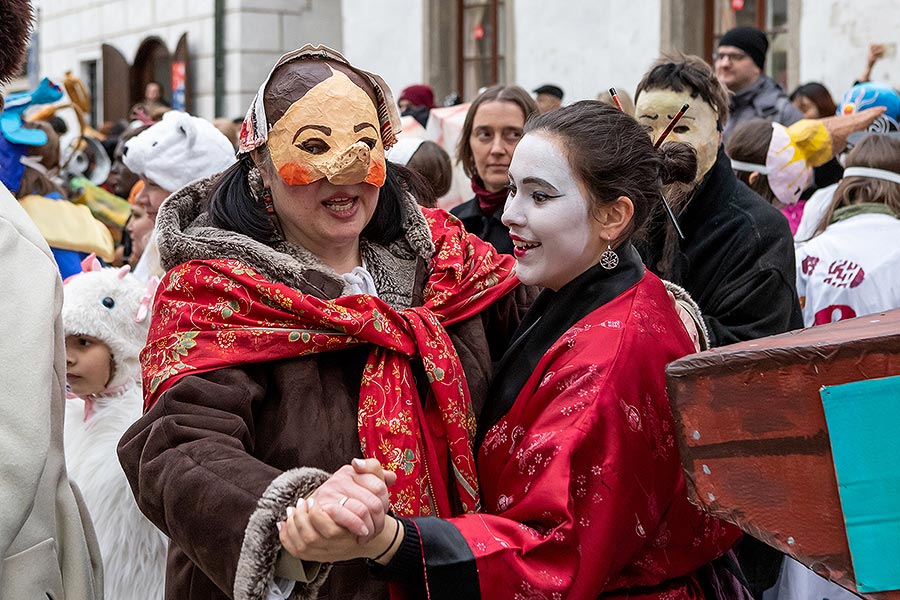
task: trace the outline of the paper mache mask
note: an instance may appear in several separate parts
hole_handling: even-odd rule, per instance
[[[326,46],[307,46],[282,56],[259,89],[242,125],[239,152],[245,153],[266,144],[279,176],[289,185],[306,185],[324,178],[335,184],[369,183],[380,188],[385,178],[385,150],[395,143],[397,134],[401,129],[399,116],[389,87],[379,76],[354,68],[343,56]],[[347,66],[352,76],[326,63],[327,71],[299,98],[294,101],[275,122],[269,124],[264,101],[274,73],[282,66],[292,62],[304,60],[335,63]],[[374,91],[374,98],[350,77],[358,77],[369,83]],[[287,88],[284,95],[290,95],[293,90]],[[301,68],[298,76],[304,76]]]
[[[822,119],[803,119],[788,127],[772,122],[772,137],[767,152],[765,166],[732,160],[732,165],[735,170],[747,172],[756,172],[767,175],[769,186],[776,197],[782,204],[792,205],[797,203],[802,193],[811,184],[813,168],[824,164],[843,150],[850,134],[867,128],[885,112],[884,107],[876,107],[853,114]]]

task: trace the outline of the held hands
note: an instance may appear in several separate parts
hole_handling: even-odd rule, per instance
[[[279,537],[285,550],[295,558],[318,562],[332,562],[362,557],[373,557],[381,553],[389,544],[390,538],[395,532],[394,524],[384,532],[386,515],[389,505],[387,487],[396,481],[396,474],[383,470],[376,459],[355,459],[352,465],[346,465],[336,472],[307,499],[298,501],[297,506],[287,508],[287,520],[279,524]]]

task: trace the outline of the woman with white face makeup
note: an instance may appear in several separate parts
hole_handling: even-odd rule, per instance
[[[142,359],[146,414],[122,437],[118,454],[143,513],[171,539],[166,585],[168,598],[325,598],[386,599],[389,586],[370,577],[362,559],[330,567],[306,567],[280,551],[278,525],[303,498],[347,508],[361,540],[381,532],[387,502],[399,516],[452,515],[456,509],[474,511],[480,503],[472,449],[476,416],[484,403],[491,369],[520,319],[516,296],[525,292],[514,276],[514,261],[463,230],[458,221],[443,211],[419,208],[407,170],[385,161],[385,150],[393,144],[400,123],[390,91],[379,76],[359,70],[329,48],[307,46],[283,56],[260,88],[243,124],[237,164],[218,176],[186,186],[163,202],[157,221],[162,262],[167,269],[154,304],[148,344]],[[380,476],[341,468],[326,488],[319,485],[341,466],[363,457],[398,474],[389,493]],[[355,494],[343,491],[354,481],[363,487]]]
[[[514,242],[520,281],[546,288],[524,318],[498,368],[489,402],[481,416],[476,443],[483,512],[444,519],[387,517],[383,534],[361,545],[336,524],[343,508],[302,503],[282,527],[281,538],[288,553],[307,560],[342,560],[356,556],[375,556],[382,576],[397,580],[415,598],[427,591],[429,598],[545,598],[594,599],[600,597],[639,599],[746,597],[733,574],[712,561],[725,554],[740,535],[737,529],[700,511],[688,501],[665,386],[665,364],[694,350],[662,282],[645,268],[630,239],[656,203],[661,202],[661,183],[693,180],[696,156],[685,144],[667,144],[658,152],[638,124],[628,115],[600,102],[581,102],[529,120],[509,168],[510,193],[502,216]]]

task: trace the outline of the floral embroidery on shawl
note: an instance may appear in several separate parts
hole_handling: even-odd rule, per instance
[[[466,513],[477,510],[480,505],[472,448],[475,418],[459,357],[444,327],[475,316],[517,286],[511,257],[497,254],[492,247],[465,233],[457,219],[442,211],[423,209],[436,247],[422,306],[397,310],[376,297],[355,294],[327,301],[268,280],[243,263],[233,260],[189,261],[172,270],[163,278],[156,300],[148,343],[141,355],[146,410],[176,381],[184,376],[232,366],[309,355],[364,344],[373,345],[362,375],[358,419],[360,441],[364,456],[377,458],[385,468],[398,472],[398,482],[391,489],[392,509],[400,515],[451,515],[448,487],[454,485]],[[420,400],[409,360],[420,358],[431,389],[425,404]],[[441,477],[447,470],[434,437],[445,438],[454,481],[447,485]]]

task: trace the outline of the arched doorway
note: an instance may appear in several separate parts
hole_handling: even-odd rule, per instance
[[[167,103],[171,103],[171,54],[161,39],[154,36],[144,40],[138,49],[131,70],[131,103],[133,104],[143,99],[146,84],[154,80],[161,85],[163,97]]]

